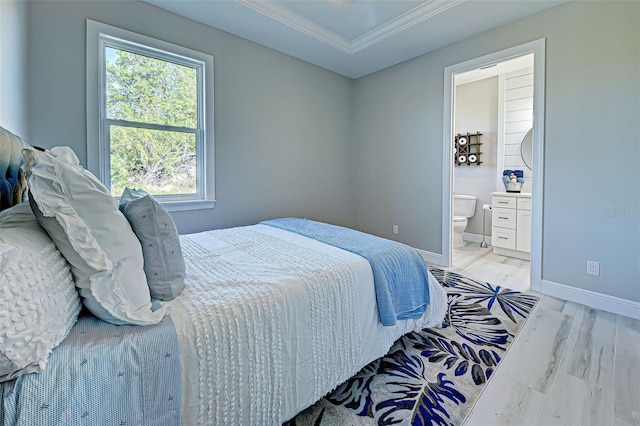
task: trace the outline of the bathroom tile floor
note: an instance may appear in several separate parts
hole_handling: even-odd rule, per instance
[[[523,292],[529,291],[530,279],[530,262],[523,260],[512,258],[494,254],[491,247],[485,248],[480,248],[480,243],[474,242],[468,242],[466,246],[453,249],[452,266],[449,270],[466,276],[475,279],[488,282],[492,284],[499,285]]]
[[[484,281],[530,292],[538,296],[540,300],[506,354],[464,424],[468,426],[501,425],[583,425],[640,426],[640,321],[530,291],[528,262],[493,255],[492,250],[479,248],[477,243],[471,243],[464,248],[454,250],[454,266],[450,270]]]

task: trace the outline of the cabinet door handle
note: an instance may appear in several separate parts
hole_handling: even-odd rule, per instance
[[[509,204],[509,202],[501,201],[497,202],[500,204]]]
[[[499,216],[499,220],[500,219],[508,220],[510,218],[506,217]]]
[[[504,240],[508,239],[508,237],[504,237],[500,236],[497,238],[502,239],[506,239]]]

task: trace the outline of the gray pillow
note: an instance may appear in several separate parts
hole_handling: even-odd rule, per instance
[[[176,227],[169,213],[150,195],[144,191],[126,188],[120,200],[119,208],[130,223],[131,227],[141,243],[144,260],[144,270],[152,297],[166,301],[174,299],[183,289],[185,276],[185,266],[178,234]]]

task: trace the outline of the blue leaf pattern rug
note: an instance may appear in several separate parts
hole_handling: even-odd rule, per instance
[[[428,268],[448,293],[448,311],[442,327],[407,334],[396,342],[386,356],[374,361],[322,399],[285,424],[285,426],[332,425],[461,425],[537,301],[537,297],[475,280],[434,267]]]

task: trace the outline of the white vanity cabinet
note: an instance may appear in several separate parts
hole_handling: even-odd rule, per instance
[[[493,249],[496,254],[528,260],[530,257],[531,235],[531,194],[525,193],[505,193],[497,192],[492,194],[492,243]]]

